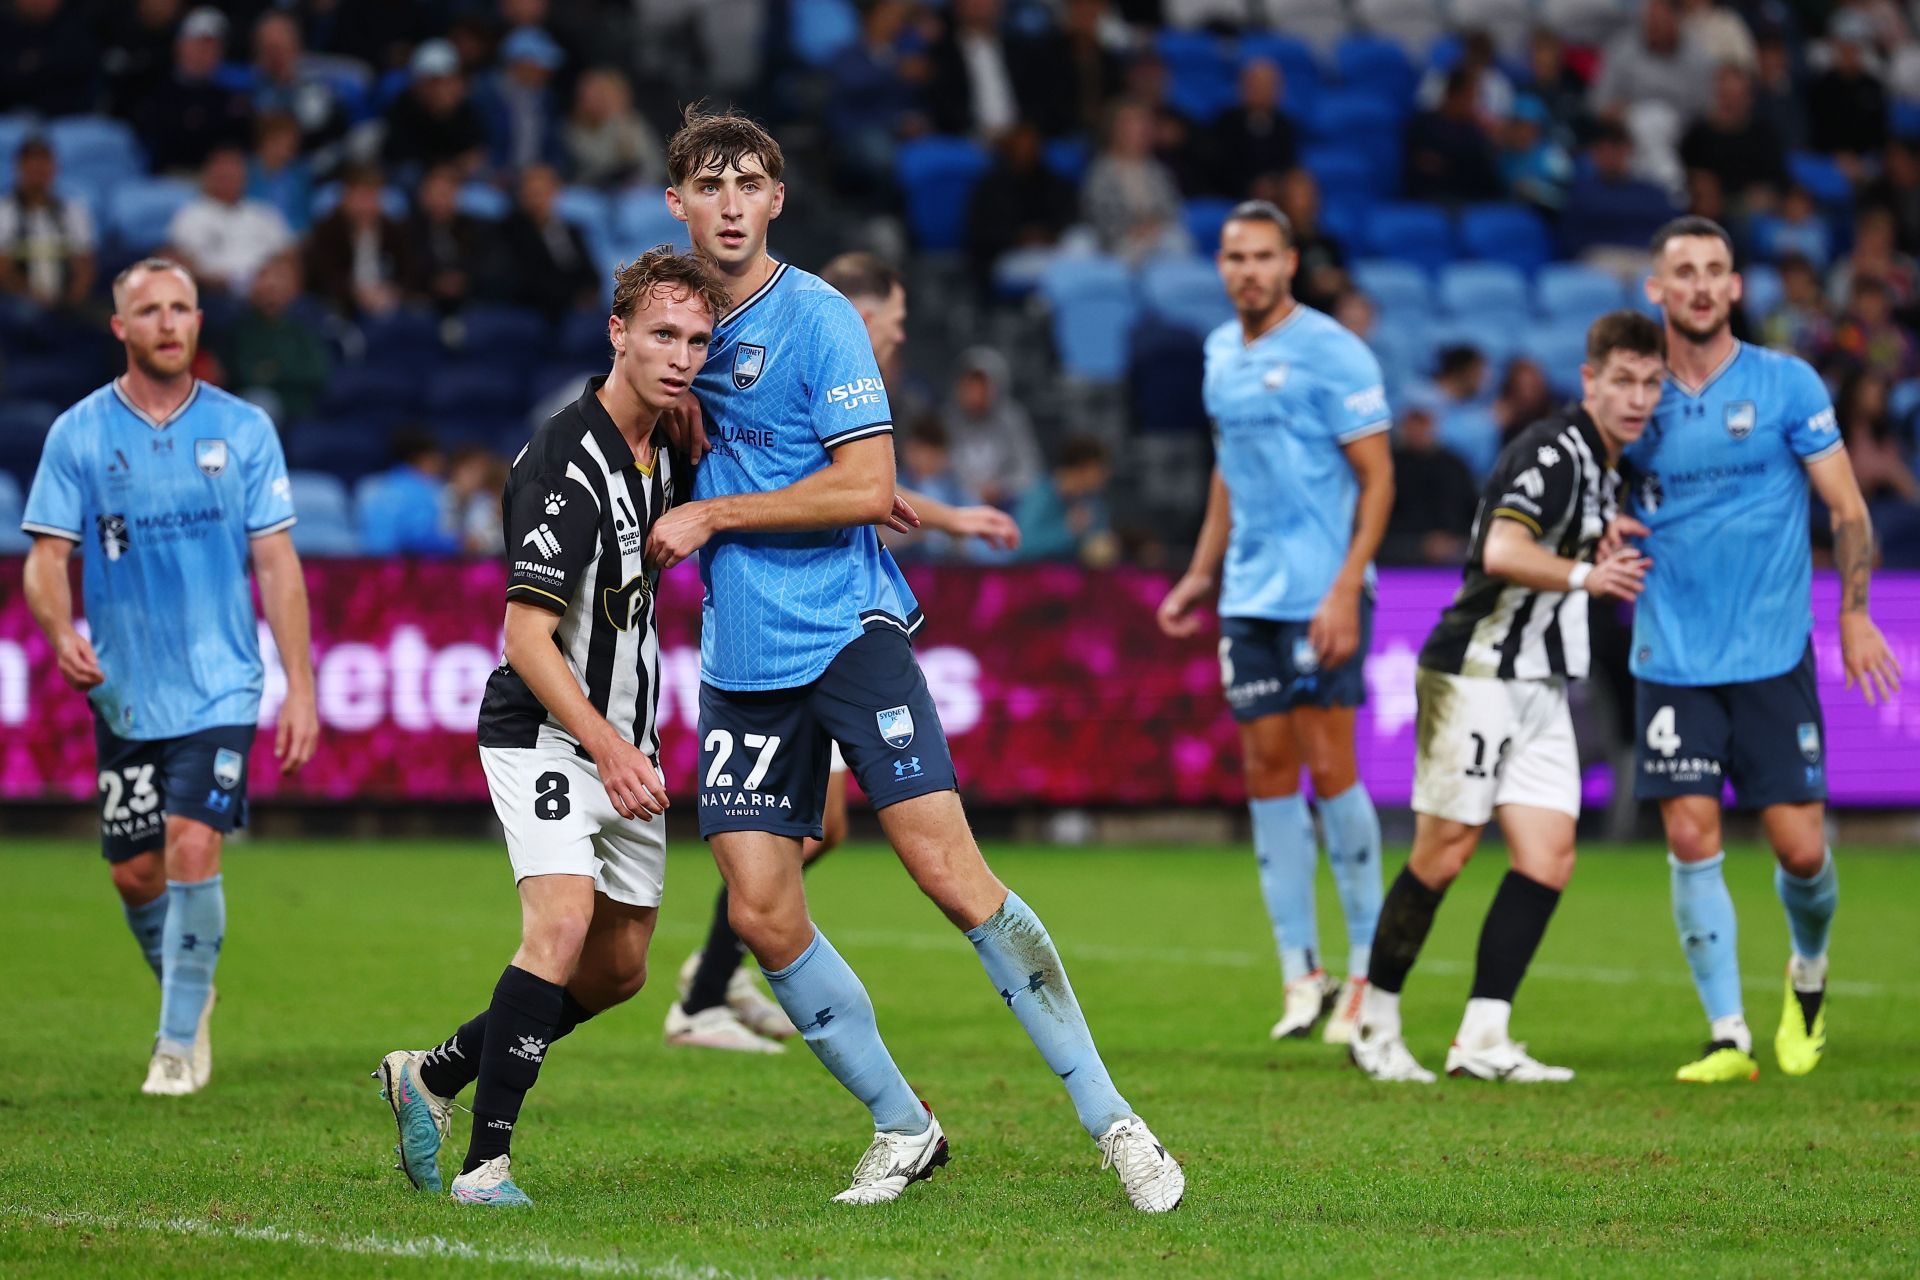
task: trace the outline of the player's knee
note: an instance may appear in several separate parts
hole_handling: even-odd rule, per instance
[[[1351,789],[1357,780],[1357,771],[1351,759],[1343,758],[1309,759],[1308,773],[1313,785],[1315,795],[1323,799],[1340,795]]]
[[[1823,838],[1817,835],[1810,839],[1796,839],[1775,847],[1777,861],[1788,874],[1801,879],[1810,879],[1820,873],[1826,858],[1826,846]]]
[[[1300,775],[1297,761],[1260,757],[1249,754],[1244,762],[1244,776],[1249,795],[1257,799],[1280,798],[1297,794],[1300,788]]]
[[[166,889],[166,876],[164,866],[160,858],[149,855],[141,855],[111,865],[110,872],[115,889],[124,902],[133,906],[143,905],[159,897]]]
[[[165,851],[166,874],[168,878],[192,882],[207,879],[219,873],[219,866],[222,837],[214,828],[195,822],[182,822],[169,831]]]
[[[529,924],[522,939],[521,954],[533,960],[547,973],[571,974],[574,970],[584,949],[591,916],[584,913],[559,912]]]
[[[620,963],[610,968],[603,968],[591,973],[582,972],[567,986],[577,1000],[597,1014],[629,1000],[643,989],[648,976],[647,960],[643,957],[636,961]]]
[[[1720,824],[1716,816],[1710,819],[1683,809],[1669,814],[1665,825],[1669,845],[1673,853],[1682,861],[1700,861],[1713,857],[1721,848]]]

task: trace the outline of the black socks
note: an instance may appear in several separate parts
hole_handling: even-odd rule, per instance
[[[1428,888],[1407,868],[1403,868],[1385,895],[1372,947],[1368,975],[1369,984],[1385,992],[1399,994],[1426,940],[1444,893]]]

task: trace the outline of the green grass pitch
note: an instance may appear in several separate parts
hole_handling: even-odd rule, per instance
[[[1920,976],[1914,968],[1920,857],[1843,849],[1827,1062],[1809,1079],[1783,1078],[1770,1058],[1787,940],[1765,856],[1742,848],[1728,862],[1763,1073],[1758,1084],[1700,1089],[1670,1081],[1703,1038],[1704,1024],[1676,944],[1657,850],[1589,849],[1519,1001],[1515,1033],[1581,1073],[1570,1087],[1376,1086],[1321,1043],[1268,1043],[1280,999],[1271,939],[1245,849],[995,849],[996,866],[1051,926],[1117,1083],[1188,1168],[1186,1205],[1161,1218],[1134,1214],[970,952],[882,849],[850,847],[809,877],[816,915],[868,984],[895,1057],[949,1129],[954,1163],[891,1207],[830,1206],[866,1142],[867,1119],[798,1043],[778,1059],[667,1049],[659,1037],[673,972],[703,932],[716,875],[691,839],[674,855],[649,989],[556,1048],[522,1118],[515,1175],[539,1204],[530,1212],[478,1212],[412,1193],[391,1167],[392,1124],[368,1073],[386,1049],[427,1045],[481,1005],[515,941],[517,911],[503,854],[482,844],[255,842],[231,849],[213,1086],[184,1101],[138,1097],[158,1001],[97,860],[84,845],[0,845],[0,1276],[645,1276],[1910,1276],[1920,1272]],[[1437,1069],[1465,997],[1476,932],[1503,865],[1490,849],[1452,892],[1405,998],[1410,1045]],[[1328,954],[1344,954],[1336,903],[1324,875],[1320,897]],[[443,1162],[465,1148],[464,1113]]]

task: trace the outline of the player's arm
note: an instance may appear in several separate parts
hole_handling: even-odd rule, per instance
[[[1360,608],[1368,567],[1376,556],[1390,520],[1394,494],[1393,473],[1388,431],[1391,421],[1378,361],[1354,339],[1323,391],[1322,412],[1359,486],[1352,530],[1346,557],[1309,624],[1309,640],[1323,667],[1339,666],[1353,656],[1360,644]]]
[[[74,625],[69,563],[77,543],[65,537],[45,534],[36,536],[23,568],[24,593],[32,616],[54,650],[59,671],[71,686],[84,691],[104,682],[105,677],[90,642]]]
[[[1843,660],[1849,687],[1857,682],[1870,705],[1899,690],[1900,667],[1867,610],[1873,553],[1873,537],[1869,513],[1844,447],[1837,447],[1805,463],[1811,484],[1831,513],[1835,564],[1841,580],[1842,594],[1840,625]]]
[[[998,508],[987,505],[955,506],[918,492],[902,488],[897,492],[917,516],[922,527],[956,537],[980,537],[997,551],[1017,551],[1020,541],[1020,531],[1012,516]]]
[[[1198,630],[1199,622],[1193,611],[1195,606],[1216,589],[1231,534],[1231,497],[1217,464],[1211,475],[1206,513],[1188,568],[1164,598],[1156,613],[1156,620],[1162,632],[1175,639],[1191,636]]]
[[[831,451],[829,464],[787,486],[767,492],[737,494],[692,502],[666,513],[655,522],[648,541],[648,560],[664,569],[696,553],[715,534],[742,532],[805,532],[886,523],[895,508],[895,470],[891,434],[879,434],[848,442]]]
[[[1630,546],[1620,548],[1594,565],[1560,556],[1538,543],[1535,530],[1514,516],[1495,514],[1489,525],[1482,556],[1482,568],[1490,575],[1532,590],[1555,592],[1585,591],[1592,596],[1632,600],[1641,592],[1649,562]]]
[[[309,603],[299,559],[290,534],[284,530],[255,537],[250,548],[263,609],[287,678],[287,694],[277,716],[275,754],[284,775],[295,772],[313,756],[318,740],[318,720],[311,654]]]
[[[541,704],[592,755],[611,802],[623,817],[648,820],[663,813],[670,803],[663,783],[646,754],[624,738],[591,704],[554,639],[562,615],[540,604],[508,600],[505,623],[505,657]]]

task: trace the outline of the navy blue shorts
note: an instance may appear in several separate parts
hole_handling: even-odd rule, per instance
[[[955,771],[937,710],[906,635],[891,626],[875,625],[843,649],[816,682],[798,689],[758,692],[730,691],[702,682],[700,701],[700,829],[703,839],[724,831],[756,831],[819,839],[831,760],[830,742],[838,742],[850,770],[876,810],[928,793],[957,789]]]
[[[193,819],[225,834],[246,823],[247,760],[256,731],[253,725],[219,726],[171,739],[133,740],[119,738],[97,714],[95,720],[103,856],[114,864],[164,847],[164,818],[171,816]]]
[[[1220,656],[1223,686],[1235,719],[1243,723],[1305,707],[1356,707],[1366,702],[1364,663],[1371,644],[1374,606],[1371,593],[1363,593],[1360,608],[1360,644],[1354,655],[1339,666],[1322,671],[1308,635],[1310,623],[1224,616],[1221,620]]]
[[[1810,642],[1802,660],[1790,671],[1764,680],[1705,686],[1674,686],[1646,680],[1636,682],[1636,798],[1649,801],[1684,795],[1720,796],[1730,780],[1741,808],[1823,801],[1828,796],[1824,768],[1824,722],[1817,693],[1814,653]]]

